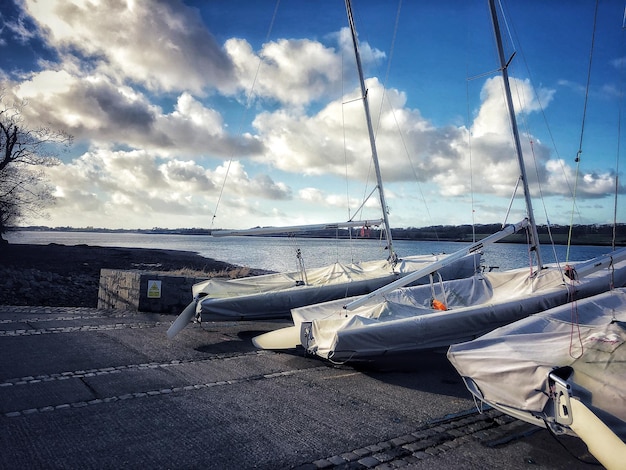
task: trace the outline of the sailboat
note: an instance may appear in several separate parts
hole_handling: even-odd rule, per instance
[[[544,310],[607,291],[613,286],[626,286],[626,249],[618,250],[588,261],[562,267],[558,264],[545,265],[542,260],[511,93],[507,68],[509,62],[505,58],[494,0],[489,1],[505,95],[523,187],[528,218],[527,223],[514,227],[513,232],[525,228],[529,233],[530,242],[529,252],[535,256],[536,266],[502,272],[479,273],[464,279],[434,282],[429,285],[405,287],[410,275],[367,295],[292,309],[293,326],[266,333],[253,339],[255,346],[264,349],[286,349],[302,346],[307,352],[335,362],[371,360],[396,353],[413,353],[420,350],[446,348],[452,344],[470,340],[499,327]],[[494,242],[507,233],[505,229],[480,242]],[[473,249],[481,245],[474,244],[468,249]]]
[[[298,250],[299,271],[262,275],[229,280],[211,279],[192,285],[193,299],[167,330],[167,337],[172,338],[182,330],[192,319],[214,321],[251,320],[289,318],[291,309],[341,298],[369,293],[390,283],[431,266],[438,266],[440,279],[454,279],[470,276],[480,269],[481,253],[479,249],[451,259],[448,255],[423,255],[399,257],[394,249],[381,173],[365,84],[349,0],[346,4],[351,28],[363,102],[377,184],[377,190],[383,219],[287,227],[267,227],[236,231],[216,230],[212,236],[264,235],[274,233],[296,233],[302,231],[337,229],[343,227],[369,227],[382,225],[389,255],[386,260],[367,261],[358,263],[344,264],[338,262],[321,268],[305,269]],[[412,276],[410,283],[417,284],[427,282],[423,276]],[[442,260],[448,260],[442,265],[437,264]]]
[[[607,468],[624,468],[626,460],[626,393],[626,288],[620,288],[553,308],[497,329],[473,341],[452,345],[448,352],[448,358],[462,377],[468,389],[480,404],[484,403],[512,416],[538,426],[547,428],[556,434],[565,434],[577,436],[584,440],[592,454]]]
[[[485,406],[495,408],[511,416],[548,430],[555,435],[573,435],[583,440],[591,454],[607,469],[626,469],[626,287],[619,287],[621,280],[614,279],[608,291],[543,311],[496,329],[476,339],[450,346],[447,356],[462,378],[481,412]],[[617,190],[616,186],[615,215],[617,214]]]

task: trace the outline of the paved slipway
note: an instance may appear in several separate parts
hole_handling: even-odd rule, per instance
[[[0,306],[0,469],[30,468],[97,469],[117,468],[316,469],[412,468],[419,469],[573,469],[592,468],[578,459],[593,462],[581,440],[570,437],[553,438],[546,430],[535,428],[489,409],[479,414],[468,392],[443,354],[429,354],[357,368],[323,362],[298,352],[282,353],[255,350],[250,341],[252,336],[283,326],[286,322],[243,322],[194,324],[170,342],[164,333],[174,317],[152,314],[99,310],[91,308]]]

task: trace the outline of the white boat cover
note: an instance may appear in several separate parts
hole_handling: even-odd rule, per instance
[[[351,311],[343,309],[349,299],[292,309],[292,317],[295,325],[300,325],[301,345],[310,353],[338,362],[365,360],[392,353],[404,353],[427,349],[434,349],[473,339],[498,327],[561,304],[607,291],[614,281],[616,286],[626,286],[626,262],[619,262],[611,270],[605,269],[591,274],[580,280],[572,281],[565,277],[556,266],[549,266],[531,277],[529,268],[503,272],[481,273],[468,278],[427,285],[397,289],[380,297],[374,297],[365,304]],[[448,309],[444,311],[431,308],[433,298],[445,303]]]
[[[578,398],[623,440],[626,439],[626,289],[621,288],[540,313],[495,330],[476,340],[451,346],[447,356],[473,393],[482,400],[517,417],[539,425],[545,425],[544,419],[549,420],[552,414],[548,373],[563,367],[571,367],[573,372],[567,381],[572,387],[572,395]]]
[[[297,272],[271,274],[230,280],[212,279],[193,285],[192,290],[194,298],[200,298],[196,308],[203,321],[238,320],[251,320],[275,318],[289,318],[291,309],[313,303],[318,303],[349,296],[366,294],[401,277],[423,268],[445,257],[447,255],[422,255],[402,258],[394,266],[390,261],[380,260],[349,264],[336,263],[330,266],[306,270],[306,284],[302,283],[301,273]],[[441,270],[443,279],[453,279],[470,276],[478,270],[480,265],[480,254],[473,254],[462,258]],[[427,278],[416,281],[414,284],[427,282]]]

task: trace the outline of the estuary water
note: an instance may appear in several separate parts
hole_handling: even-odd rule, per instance
[[[5,234],[10,243],[31,244],[49,244],[80,245],[141,248],[151,248],[197,252],[202,256],[237,265],[274,271],[296,271],[297,267],[296,251],[300,250],[306,268],[320,267],[337,261],[345,263],[387,258],[383,241],[367,239],[352,240],[340,239],[264,237],[214,237],[207,235],[148,234],[134,233],[69,232],[49,231],[19,231]],[[498,243],[484,248],[484,264],[502,269],[520,268],[529,265],[527,248],[524,244]],[[451,253],[470,244],[451,242],[395,240],[393,245],[400,257],[413,255]],[[572,246],[570,250],[569,261],[581,261],[609,252],[610,247],[592,246]],[[544,263],[563,262],[566,257],[566,247],[562,245],[550,246],[541,246]]]

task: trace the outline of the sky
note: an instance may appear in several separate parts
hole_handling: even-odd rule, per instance
[[[75,140],[68,152],[59,152],[60,164],[45,169],[56,198],[46,217],[29,217],[23,225],[148,229],[153,227],[225,229],[323,223],[379,218],[382,210],[376,196],[368,197],[376,187],[370,145],[344,3],[337,0],[45,0],[1,0],[0,5],[0,87],[6,100],[27,100],[22,116],[30,127],[47,126],[70,133]],[[517,222],[526,215],[521,190],[514,191],[520,174],[503,97],[498,58],[486,0],[447,0],[401,1],[353,0],[352,4],[391,227]],[[618,174],[618,222],[626,223],[624,161],[620,154],[620,108],[626,58],[622,2],[611,0],[595,1],[502,0],[502,28],[518,122],[536,219],[539,224],[612,224]]]

